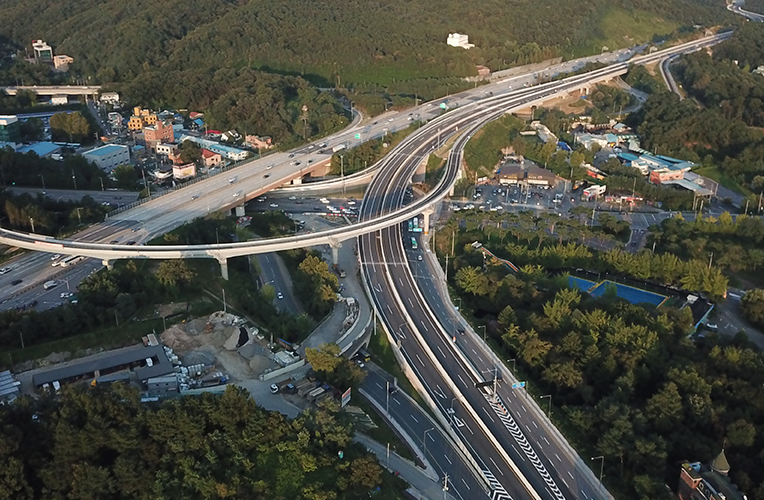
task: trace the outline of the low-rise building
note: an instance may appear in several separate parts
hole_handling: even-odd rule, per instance
[[[741,492],[737,486],[731,482],[728,476],[730,466],[723,450],[707,467],[699,462],[682,464],[678,489],[679,500],[747,500],[746,495]]]
[[[589,199],[600,196],[606,192],[606,185],[591,185],[583,190],[582,198]]]
[[[144,127],[153,125],[157,123],[158,119],[157,115],[153,113],[150,110],[142,109],[139,105],[133,109],[133,114],[130,118],[128,124],[128,128],[135,131],[143,129]]]
[[[247,135],[246,136],[244,141],[252,147],[259,149],[269,149],[273,147],[272,138],[269,136]]]
[[[34,40],[32,43],[35,61],[39,63],[50,63],[53,59],[53,50],[47,43],[42,40]]]
[[[155,152],[160,155],[168,156],[172,155],[177,151],[178,145],[174,143],[159,143],[161,144],[156,144],[155,148]]]
[[[202,156],[203,163],[206,168],[214,168],[222,163],[222,156],[218,153],[202,148],[201,152]]]
[[[13,144],[21,142],[20,124],[17,117],[14,115],[0,115],[0,143],[8,143]]]
[[[61,146],[50,142],[37,142],[19,147],[15,152],[24,154],[32,152],[36,154],[40,157],[50,157],[53,155],[60,154],[61,150]]]
[[[102,170],[106,172],[110,172],[119,165],[130,164],[130,151],[127,145],[111,144],[96,148],[81,155],[87,159],[87,160],[94,163]]]
[[[50,103],[53,105],[66,105],[69,103],[68,96],[66,95],[61,94],[57,95],[52,95]]]
[[[505,162],[496,172],[496,177],[500,184],[507,185],[513,184],[528,185],[544,185],[555,186],[557,178],[554,173],[550,171],[532,164],[523,163]]]
[[[73,63],[74,59],[67,55],[57,55],[53,57],[54,67],[56,71],[63,72],[67,72],[69,69],[69,65]]]
[[[196,176],[196,166],[194,162],[185,164],[173,166],[173,170],[172,174],[174,179],[179,180],[186,180],[192,178]]]
[[[188,140],[194,142],[200,146],[209,150],[220,154],[224,158],[235,161],[240,161],[245,159],[249,156],[249,152],[244,150],[229,146],[210,140],[187,135],[183,135],[178,142],[182,143],[184,141]]]
[[[685,171],[681,170],[672,170],[668,168],[664,168],[660,169],[652,170],[649,175],[649,181],[655,184],[662,184],[669,181],[683,179]]]
[[[120,104],[120,97],[119,93],[115,92],[104,92],[100,94],[99,100],[103,103],[107,104],[116,105],[115,106]]]
[[[158,121],[153,125],[144,127],[143,131],[144,135],[144,141],[147,147],[155,149],[157,144],[169,142],[173,142],[174,138],[174,132],[171,122]]]
[[[450,46],[462,48],[467,49],[474,47],[474,44],[470,44],[468,39],[468,35],[457,33],[449,33],[447,39],[447,44]]]

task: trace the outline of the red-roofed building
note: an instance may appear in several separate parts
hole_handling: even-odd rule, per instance
[[[189,114],[189,118],[193,120],[197,118],[203,118],[204,116],[204,114],[203,113],[195,112],[190,112]]]
[[[222,156],[218,153],[202,148],[201,152],[202,156],[203,163],[206,168],[213,168],[219,165],[222,161]]]

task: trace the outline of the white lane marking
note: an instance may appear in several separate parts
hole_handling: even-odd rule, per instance
[[[570,479],[574,479],[574,477],[570,471],[567,471],[568,475],[572,478]]]
[[[467,384],[463,379],[460,374],[457,374],[458,377],[461,382],[466,386]]]
[[[441,346],[436,346],[438,350],[445,359],[446,357],[446,356],[440,347]]]
[[[461,479],[463,483],[468,490],[472,490],[471,489],[464,479],[463,478]]]
[[[413,420],[418,423],[418,421],[412,413],[411,415],[410,415]]]
[[[491,416],[483,406],[482,408],[483,410],[491,421],[495,423],[494,419]]]
[[[401,278],[399,278],[399,282],[402,287],[403,287],[403,282]]]
[[[524,411],[527,413],[527,410],[524,405],[521,405]]]
[[[414,306],[412,301],[411,298],[408,298],[408,300],[410,304],[410,305],[413,309]]]
[[[476,351],[473,349],[471,349],[474,354],[477,355]]]
[[[555,453],[555,457],[557,458],[559,462],[563,462],[562,461],[558,454]]]
[[[394,398],[393,400],[399,405],[401,405],[400,401],[398,401],[398,400]]]
[[[567,488],[570,488],[568,484],[564,478],[561,478],[561,479]]]
[[[542,436],[542,440],[543,438],[547,445],[549,445],[550,444],[548,440],[547,440],[545,436]]]
[[[384,388],[381,386],[381,384],[375,382],[375,386],[376,384],[380,389]]]
[[[393,312],[389,304],[387,306],[390,316],[391,314],[392,316]]]
[[[419,360],[420,364],[424,367],[425,365],[422,360],[418,354],[416,354],[416,358]]]
[[[426,326],[423,320],[420,320],[420,322],[425,330],[425,331],[429,332],[429,330]]]
[[[453,464],[449,458],[447,458],[449,457],[444,455],[444,457],[448,462],[450,465],[454,465]]]
[[[538,429],[538,427],[535,421],[532,421],[533,424],[536,429]]]
[[[587,496],[583,490],[581,490],[581,492],[585,499],[586,498],[588,500],[589,497]]]
[[[434,437],[430,434],[429,433],[427,434],[429,438],[430,438],[432,442],[436,442],[435,441]]]
[[[511,444],[512,447],[516,454],[524,461],[525,461],[525,459],[522,454],[518,451],[514,444]]]
[[[489,460],[493,463],[497,470],[501,475],[504,475],[503,471],[501,469],[495,462],[492,458],[493,457],[489,457]]]
[[[530,427],[526,424],[525,426],[529,433],[531,432]]]

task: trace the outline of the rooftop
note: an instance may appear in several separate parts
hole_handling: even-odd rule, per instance
[[[83,155],[94,156],[103,156],[116,153],[120,151],[126,150],[129,146],[123,145],[112,144],[99,147],[85,153]]]
[[[60,150],[61,146],[55,144],[50,142],[39,142],[37,143],[33,143],[28,145],[24,145],[17,149],[17,153],[28,153],[32,152],[36,153],[40,157],[46,156]]]
[[[146,358],[152,358],[153,366],[146,365],[138,367],[133,370],[141,381],[150,378],[165,375],[174,371],[173,367],[168,358],[162,346],[153,346],[145,347],[140,343],[139,345],[113,351],[102,357],[90,357],[70,364],[33,375],[33,382],[36,387],[55,381],[63,381],[92,374],[97,371],[108,371],[136,363],[145,363]]]

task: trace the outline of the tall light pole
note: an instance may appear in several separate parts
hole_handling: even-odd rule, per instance
[[[389,417],[389,401],[390,389],[390,385],[389,381],[386,381],[386,412]]]
[[[45,185],[44,178],[43,174],[40,174],[41,179],[42,183],[43,190],[45,191],[46,189]]]
[[[551,418],[551,402],[552,396],[550,395],[544,395],[540,396],[540,399],[548,398],[548,418],[552,419]]]
[[[452,398],[450,410],[451,420],[451,425],[453,426],[455,421],[455,417],[454,402],[460,397],[456,397]]]
[[[482,328],[483,330],[484,343],[485,341],[486,343],[486,336],[487,338],[486,330],[486,326],[484,325],[478,325],[477,328]]]
[[[602,456],[592,457],[591,458],[592,461],[597,460],[601,460],[601,465],[600,476],[599,479],[601,484],[602,482],[604,467],[604,456],[600,455]]]
[[[423,445],[424,451],[423,456],[426,461],[427,441],[426,443],[427,434],[430,432],[435,430],[435,428],[431,428],[429,429],[424,431],[423,436]]]
[[[507,362],[511,362],[513,366],[512,370],[513,372],[513,374],[516,370],[516,359],[514,358],[510,359],[508,359]]]

